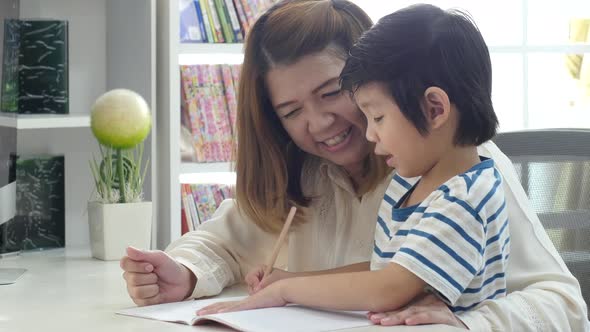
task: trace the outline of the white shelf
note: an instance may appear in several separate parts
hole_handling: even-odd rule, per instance
[[[194,54],[230,54],[243,55],[243,43],[181,43],[179,49],[179,54],[183,54],[187,55]]]
[[[181,65],[209,64],[241,64],[243,61],[243,44],[226,44],[197,43],[193,44],[180,44],[178,55],[178,63]]]
[[[17,114],[0,113],[0,126],[16,128],[17,129],[40,129],[63,128],[79,128],[90,127],[90,116],[86,115],[66,114],[62,115],[50,114],[23,114],[15,115]]]
[[[229,162],[220,162],[218,163],[181,163],[180,175],[181,174],[207,173],[218,172],[232,172],[231,167]]]
[[[179,177],[179,183],[198,184],[221,184],[234,185],[236,181],[236,173],[232,171],[230,163],[226,162],[222,163],[181,163],[181,169]]]

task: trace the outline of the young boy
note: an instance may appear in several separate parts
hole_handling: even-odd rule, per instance
[[[386,156],[387,163],[397,170],[380,209],[375,236],[375,244],[370,271],[339,273],[332,271],[299,274],[273,283],[243,301],[219,303],[202,310],[199,314],[277,306],[293,303],[328,309],[382,312],[399,309],[428,290],[440,296],[454,312],[469,310],[485,300],[506,295],[505,270],[509,253],[509,236],[501,176],[495,168],[493,160],[482,158],[477,154],[477,146],[495,136],[498,121],[491,103],[491,62],[485,42],[475,25],[467,16],[457,11],[444,11],[432,5],[415,5],[386,16],[364,35],[352,49],[341,76],[343,89],[350,91],[368,122],[366,137],[375,143],[375,153]],[[340,268],[336,272],[359,271],[357,266],[348,270]]]

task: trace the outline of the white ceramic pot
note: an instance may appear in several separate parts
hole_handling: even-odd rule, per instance
[[[104,204],[97,202],[88,202],[88,212],[90,239],[92,256],[98,259],[105,260],[118,260],[126,254],[126,247],[131,246],[142,249],[149,249],[151,240],[152,216],[152,202],[127,203],[123,204]]]

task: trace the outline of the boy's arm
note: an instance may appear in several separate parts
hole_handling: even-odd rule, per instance
[[[286,302],[326,309],[341,310],[355,310],[380,311],[395,310],[407,304],[415,297],[424,291],[425,283],[402,266],[393,263],[381,270],[304,277],[282,280],[275,285]]]
[[[399,265],[392,263],[383,269],[375,271],[370,271],[334,274],[283,279],[274,283],[258,292],[241,301],[219,302],[206,307],[198,311],[197,315],[204,315],[225,312],[255,309],[282,306],[292,303],[324,309],[339,310],[359,310],[379,312],[398,309],[407,304],[418,295],[422,293],[426,284],[412,273]]]
[[[331,269],[315,271],[303,272],[299,272],[295,273],[294,277],[308,277],[325,275],[334,274],[370,271],[370,262],[362,262]]]

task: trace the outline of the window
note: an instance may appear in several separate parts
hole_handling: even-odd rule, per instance
[[[537,0],[533,1],[523,0],[476,1],[462,0],[412,1],[352,0],[366,11],[375,22],[384,15],[412,4],[422,2],[434,4],[444,9],[459,8],[468,11],[473,17],[489,46],[493,69],[493,102],[500,121],[500,131],[546,128],[590,128],[590,0]]]

